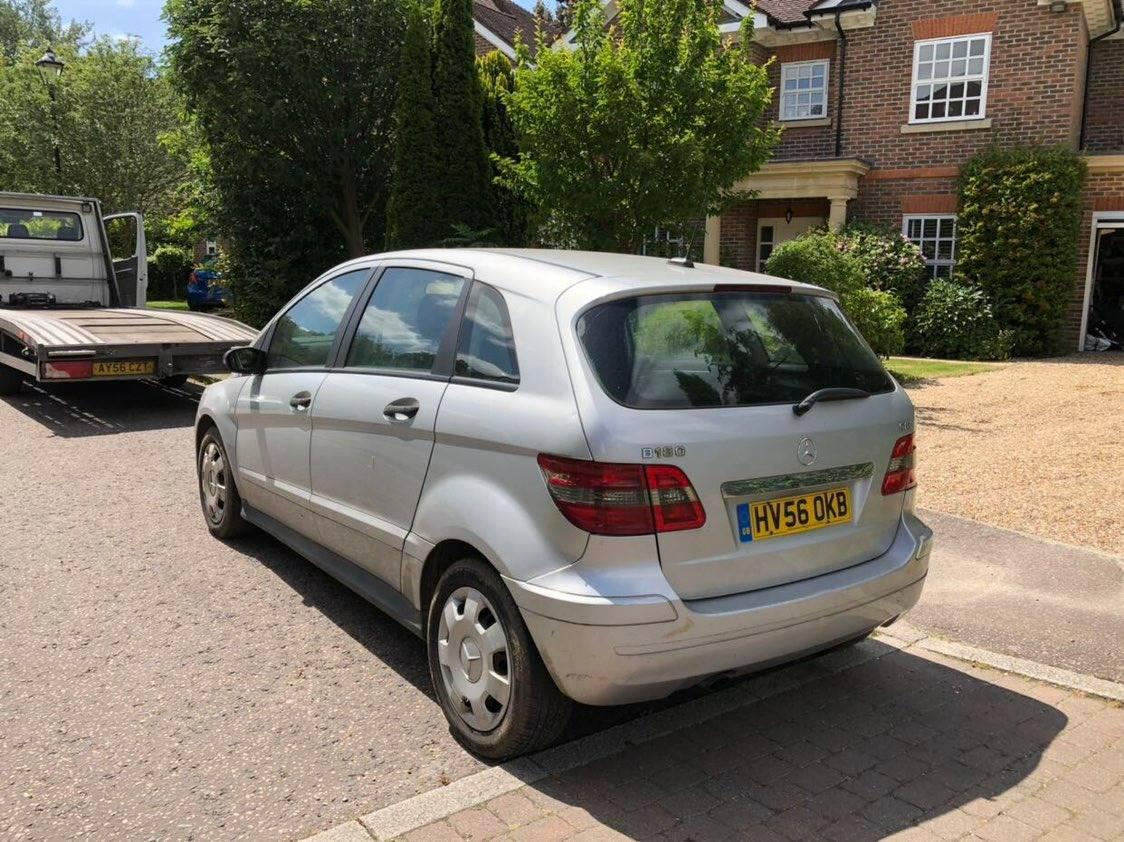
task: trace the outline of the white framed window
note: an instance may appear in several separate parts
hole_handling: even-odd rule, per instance
[[[920,215],[904,217],[903,235],[920,249],[933,279],[941,278],[948,279],[952,277],[955,269],[957,253],[957,217],[953,215]]]
[[[915,41],[910,123],[927,123],[981,119],[985,118],[991,43],[991,33],[984,33],[960,37]]]
[[[817,60],[782,64],[781,73],[780,121],[794,121],[814,119],[821,119],[827,116],[827,107],[829,68],[829,60]]]
[[[772,254],[776,246],[776,230],[774,225],[770,224],[761,224],[759,228],[758,245],[758,272],[765,272],[765,265]]]

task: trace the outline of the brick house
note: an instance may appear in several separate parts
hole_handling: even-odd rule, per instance
[[[1072,303],[1065,324],[1067,346],[1083,348],[1089,302],[1111,288],[1124,309],[1124,260],[1104,261],[1106,253],[1124,259],[1124,43],[1119,0],[758,0],[755,10],[736,0],[725,0],[721,27],[735,38],[742,18],[754,15],[754,49],[762,63],[773,57],[770,73],[777,90],[770,117],[785,128],[773,160],[738,186],[760,197],[706,221],[705,260],[756,270],[775,246],[814,226],[860,220],[891,226],[921,246],[934,277],[955,273],[958,169],[977,151],[992,144],[1063,144],[1085,152],[1089,165],[1079,265],[1075,266]]]
[[[512,0],[473,0],[474,34],[477,56],[499,51],[514,62],[516,55],[516,45],[521,41],[526,44],[533,54],[535,48],[536,20],[535,16]]]

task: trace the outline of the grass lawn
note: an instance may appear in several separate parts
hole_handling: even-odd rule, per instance
[[[180,310],[189,310],[188,305],[186,301],[168,300],[147,301],[147,307],[153,309]]]
[[[928,379],[969,376],[1003,367],[991,363],[949,361],[918,358],[892,357],[885,364],[891,373],[904,385],[912,385]]]

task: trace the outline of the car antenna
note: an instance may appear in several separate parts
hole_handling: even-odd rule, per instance
[[[668,260],[668,264],[679,266],[685,268],[695,268],[695,263],[691,260],[689,256],[683,255],[685,256],[673,257]]]

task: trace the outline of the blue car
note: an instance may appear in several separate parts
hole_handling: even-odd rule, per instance
[[[190,277],[187,288],[187,302],[190,309],[194,311],[199,311],[229,306],[231,299],[231,292],[222,285],[222,278],[221,273],[205,267],[200,267],[193,270]]]

